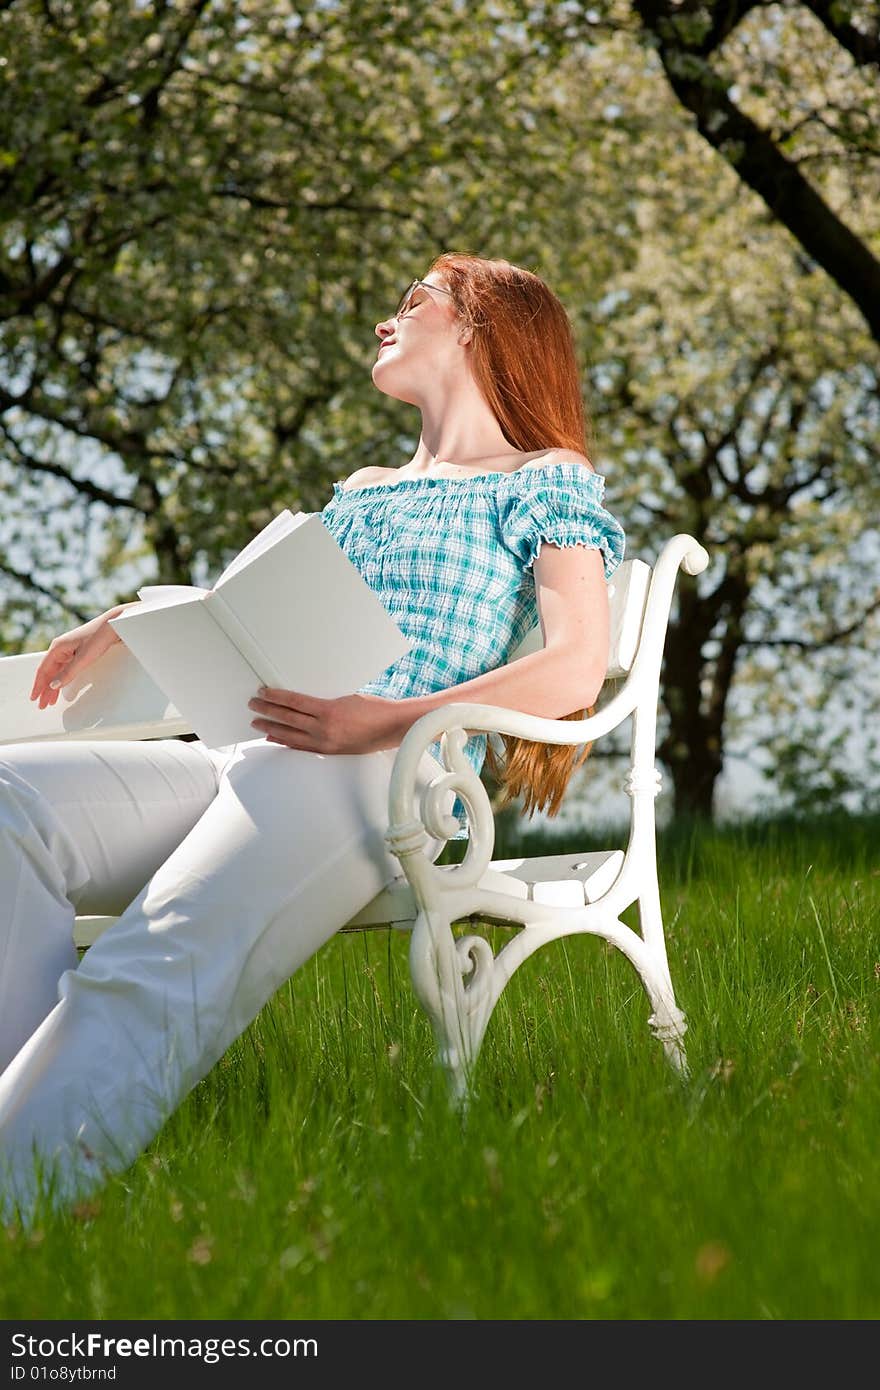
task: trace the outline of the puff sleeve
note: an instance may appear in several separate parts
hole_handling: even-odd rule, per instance
[[[622,527],[603,505],[605,479],[581,465],[572,463],[548,468],[523,468],[510,475],[511,485],[499,497],[499,522],[504,545],[514,553],[526,569],[532,567],[544,542],[563,547],[582,545],[601,550],[607,580],[623,560],[625,539]]]

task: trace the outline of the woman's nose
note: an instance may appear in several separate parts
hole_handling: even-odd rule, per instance
[[[376,335],[381,338],[390,334],[393,330],[393,319],[387,319],[376,324],[375,331]]]

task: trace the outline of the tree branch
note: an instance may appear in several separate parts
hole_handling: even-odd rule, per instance
[[[703,467],[713,470],[726,488],[741,501],[752,504],[756,497],[745,481],[740,452],[736,445],[737,436],[745,418],[755,390],[766,369],[778,360],[777,344],[771,343],[752,363],[745,388],[740,393],[732,408],[728,425],[713,441],[701,426],[697,426],[704,443]],[[719,456],[722,450],[730,447],[734,449],[740,472],[732,479],[723,467]]]
[[[180,55],[186,47],[202,13],[207,7],[209,0],[195,0],[184,16],[167,54],[163,54],[163,61],[156,80],[145,92],[141,101],[144,125],[148,128],[154,124],[159,115],[160,98],[163,90],[179,67]]]
[[[21,465],[32,472],[43,473],[59,478],[91,501],[100,502],[111,508],[126,508],[143,515],[147,515],[143,508],[132,500],[115,494],[88,479],[79,479],[59,464],[35,457],[22,447],[6,426],[0,423],[0,432],[12,447]]]
[[[180,455],[176,452],[149,446],[144,438],[130,431],[121,433],[109,430],[94,421],[83,421],[70,419],[61,411],[52,409],[44,397],[38,397],[33,387],[29,387],[16,397],[0,385],[0,412],[15,408],[24,410],[79,437],[96,440],[123,458],[135,457],[139,459],[160,458],[166,461],[180,462]]]
[[[880,594],[852,623],[844,627],[830,630],[821,638],[812,640],[797,638],[765,638],[743,639],[742,646],[749,648],[777,648],[784,647],[793,648],[805,652],[816,652],[845,641],[861,629],[872,615],[880,610]]]
[[[841,7],[837,0],[800,0],[819,20],[840,45],[848,51],[858,66],[880,65],[880,19],[875,19],[873,32],[866,33],[840,17]]]
[[[739,177],[762,198],[773,214],[852,300],[864,316],[875,340],[880,342],[880,261],[863,242],[834,212],[798,169],[779,149],[770,134],[737,107],[727,94],[725,82],[700,55],[699,42],[689,40],[673,0],[632,0],[645,31],[656,46],[668,80],[683,106],[694,114],[700,135],[733,166]]]
[[[705,36],[698,44],[697,50],[703,57],[707,56],[720,46],[746,15],[756,8],[764,8],[774,0],[723,0],[710,6],[711,25]]]
[[[28,285],[16,287],[11,278],[4,276],[4,291],[0,300],[0,319],[29,314],[40,304],[50,297],[53,291],[75,265],[75,258],[71,253],[67,252],[58,257],[57,261],[50,267],[42,277],[33,281]]]
[[[295,199],[286,199],[272,197],[235,186],[219,186],[213,190],[213,196],[246,201],[252,208],[288,211],[295,207],[297,211],[310,213],[338,211],[351,212],[358,214],[389,215],[404,218],[409,217],[409,211],[405,208],[387,207],[383,205],[348,201],[349,195],[344,194],[337,198],[326,201],[305,201],[301,198]]]
[[[0,559],[0,572],[5,574],[24,587],[49,599],[63,609],[71,613],[82,622],[87,621],[92,616],[74,605],[60,593],[50,589],[34,580],[31,576],[18,571],[7,563]]]

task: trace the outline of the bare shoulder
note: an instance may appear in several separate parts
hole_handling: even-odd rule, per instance
[[[369,485],[386,481],[390,475],[394,474],[397,470],[391,467],[375,466],[367,466],[357,470],[347,478],[341,480],[343,487],[346,491]]]
[[[532,458],[521,466],[524,469],[528,468],[537,469],[560,463],[569,463],[580,464],[590,472],[594,472],[593,465],[585,455],[575,450],[560,448],[551,448]]]

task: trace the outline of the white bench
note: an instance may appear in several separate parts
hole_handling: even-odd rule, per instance
[[[611,626],[608,681],[623,681],[590,718],[580,721],[545,719],[491,706],[451,703],[422,717],[410,728],[397,753],[390,786],[388,843],[404,871],[346,925],[345,931],[390,926],[411,932],[410,963],[413,986],[434,1027],[440,1059],[457,1098],[465,1097],[493,1006],[516,968],[543,944],[582,932],[603,938],[621,950],[634,966],[653,1008],[648,1022],[675,1068],[685,1071],[684,1016],[676,1005],[667,961],[656,864],[654,801],[662,783],[655,765],[655,736],[661,662],[677,571],[699,574],[709,562],[705,550],[689,535],[677,535],[666,544],[653,569],[639,559],[623,562],[609,583]],[[496,732],[547,743],[574,746],[603,737],[631,718],[631,763],[623,785],[631,801],[627,849],[527,859],[492,860],[496,826],[486,789],[463,754],[469,732]],[[172,737],[190,729],[122,645],[113,648],[64,694],[54,707],[41,712],[27,697],[41,652],[0,659],[0,744],[47,739]],[[443,812],[451,788],[467,806],[471,834],[462,863],[438,866],[428,855],[430,837],[448,841],[458,823]],[[496,956],[483,936],[455,934],[452,927],[467,918],[521,928]],[[422,754],[440,737],[444,772],[417,800],[416,773]],[[89,946],[114,918],[78,918],[75,935],[78,946]],[[638,904],[640,935],[619,919],[632,903]],[[534,629],[512,660],[540,646],[540,628]]]

